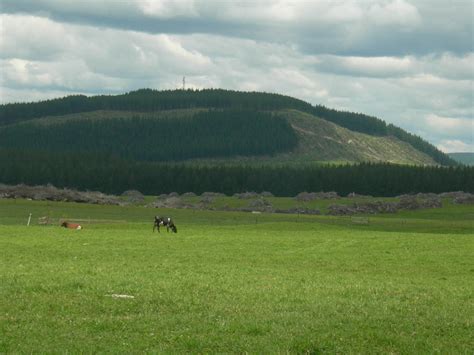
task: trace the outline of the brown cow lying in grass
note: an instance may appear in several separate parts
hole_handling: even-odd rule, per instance
[[[82,226],[80,224],[68,222],[64,222],[60,225],[63,227],[71,229],[81,230],[82,228]]]

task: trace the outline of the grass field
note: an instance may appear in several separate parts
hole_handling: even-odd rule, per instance
[[[446,202],[444,208],[370,217],[368,225],[353,224],[349,217],[307,216],[183,210],[160,210],[159,214],[172,215],[178,227],[178,234],[152,233],[152,217],[159,211],[138,206],[122,207],[0,199],[0,353],[101,352],[125,353],[134,352],[240,352],[263,353],[285,352],[296,353],[433,353],[472,354],[474,350],[474,245],[473,206],[454,206]],[[25,226],[29,213],[33,214],[33,221],[44,214],[56,218],[76,218],[85,220],[83,231],[68,230],[54,226]],[[129,295],[135,298],[114,298],[113,294]],[[289,200],[272,201],[286,206]]]

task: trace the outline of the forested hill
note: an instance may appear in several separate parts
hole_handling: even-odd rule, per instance
[[[200,158],[226,158],[238,156],[252,156],[271,155],[290,151],[297,146],[297,136],[287,120],[282,117],[276,117],[269,113],[253,110],[229,109],[231,110],[175,110],[175,115],[170,115],[168,110],[162,115],[128,115],[119,111],[120,116],[106,119],[104,110],[98,113],[100,119],[91,119],[89,115],[81,119],[68,117],[62,120],[36,120],[0,127],[0,147],[21,150],[56,152],[92,153],[96,152],[113,154],[124,159],[139,161],[179,161]]]
[[[457,165],[455,161],[432,145],[419,137],[411,134],[398,127],[386,123],[378,118],[357,113],[333,110],[320,105],[314,106],[301,100],[282,95],[265,93],[231,91],[218,89],[194,90],[182,90],[160,91],[149,89],[143,89],[120,95],[103,95],[90,97],[78,95],[32,103],[17,103],[0,105],[0,125],[4,126],[19,122],[47,116],[55,116],[102,110],[152,112],[165,110],[199,108],[253,110],[262,110],[271,111],[285,109],[293,109],[308,113],[351,130],[375,136],[393,136],[431,157],[434,161],[442,165]]]

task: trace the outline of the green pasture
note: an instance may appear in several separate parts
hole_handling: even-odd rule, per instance
[[[0,199],[0,353],[71,353],[194,352],[306,353],[310,354],[331,353],[471,354],[474,349],[474,251],[473,206],[454,206],[446,201],[443,208],[368,217],[367,223],[359,224],[349,217],[340,217],[187,210],[158,210],[137,206],[126,207]],[[152,218],[156,214],[173,216],[178,227],[178,234],[152,232]],[[36,219],[41,216],[49,216],[51,220],[80,219],[85,227],[82,231],[68,230],[55,225],[39,226]],[[271,203],[289,204],[290,200],[276,200]],[[117,298],[112,295],[126,295],[134,298]],[[31,212],[32,224],[25,226]]]

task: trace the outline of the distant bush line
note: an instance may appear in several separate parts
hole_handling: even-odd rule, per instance
[[[314,115],[354,131],[381,136],[392,135],[409,144],[433,158],[436,162],[442,165],[458,165],[455,161],[432,145],[418,136],[409,133],[391,124],[387,125],[382,119],[358,113],[347,112],[330,109],[320,105],[314,106],[301,100],[286,96],[276,94],[232,91],[217,89],[210,89],[198,91],[190,90],[180,90],[160,91],[148,89],[141,89],[127,94],[111,96],[107,95],[88,97],[81,95],[76,95],[33,103],[17,103],[0,105],[0,126],[24,120],[40,117],[60,115],[99,110],[153,111],[186,108],[230,108],[262,110],[297,109]]]
[[[278,196],[294,196],[301,191],[337,191],[341,196],[352,192],[377,196],[394,196],[405,193],[428,192],[437,193],[460,190],[474,193],[474,167],[428,167],[365,163],[357,165],[296,167],[292,166],[197,166],[126,161],[106,155],[65,153],[57,154],[0,149],[0,182],[7,184],[20,184],[37,185],[50,183],[59,187],[68,187],[83,190],[97,190],[108,193],[120,193],[126,190],[135,189],[147,194],[155,195],[175,191],[180,193],[189,192],[201,193],[207,191],[221,192],[229,195],[234,193],[246,191],[269,191]]]

